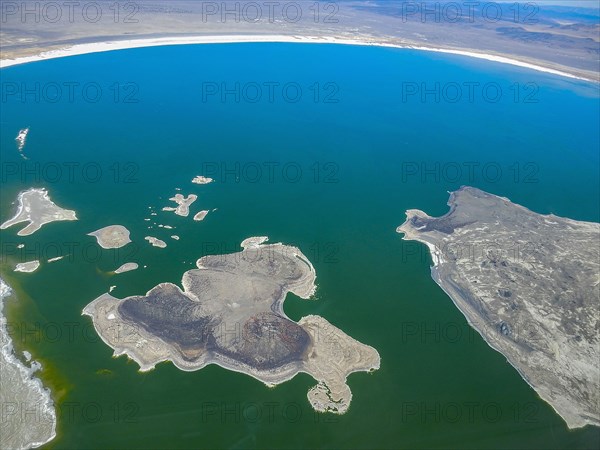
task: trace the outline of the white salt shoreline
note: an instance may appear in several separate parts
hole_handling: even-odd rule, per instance
[[[465,50],[457,50],[406,44],[394,44],[390,43],[357,39],[345,39],[333,37],[270,35],[223,35],[219,36],[191,36],[152,38],[127,40],[118,40],[95,43],[77,44],[63,49],[46,51],[34,56],[21,57],[14,59],[0,59],[0,69],[16,65],[45,60],[78,55],[136,48],[192,44],[255,43],[265,42],[276,43],[312,43],[386,47],[434,52],[464,56],[511,65],[578,80],[596,82],[594,80],[563,71],[507,57]]]
[[[4,299],[12,294],[12,290],[0,277],[0,335],[0,357],[3,361],[2,364],[8,364],[15,367],[20,374],[23,384],[29,387],[32,392],[36,392],[39,396],[39,400],[43,403],[37,405],[33,405],[33,410],[37,411],[35,415],[38,425],[42,419],[50,421],[51,425],[50,433],[44,437],[45,441],[32,441],[30,435],[26,436],[20,436],[21,440],[22,448],[37,448],[53,440],[56,436],[56,428],[57,418],[50,390],[45,387],[40,379],[35,376],[35,372],[41,369],[41,364],[35,361],[30,361],[30,367],[26,367],[15,355],[13,351],[12,339],[11,339],[7,329],[7,321],[3,314]],[[36,410],[36,406],[41,407],[41,411]],[[5,426],[9,426],[6,422]]]

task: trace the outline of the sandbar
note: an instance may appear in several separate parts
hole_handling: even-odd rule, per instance
[[[249,249],[255,248],[259,248],[261,244],[267,242],[269,238],[266,236],[260,236],[258,237],[251,237],[246,239],[242,241],[240,245],[244,250]]]
[[[139,267],[137,263],[126,263],[117,268],[113,273],[118,274],[130,271],[135,270]]]

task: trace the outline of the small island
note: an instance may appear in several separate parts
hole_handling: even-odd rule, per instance
[[[191,194],[186,197],[181,194],[177,194],[169,199],[179,205],[175,208],[171,207],[164,207],[162,211],[174,211],[178,215],[186,218],[189,214],[189,209],[190,205],[194,203],[197,199],[197,195]]]
[[[14,270],[15,272],[19,272],[30,273],[36,271],[40,266],[40,262],[37,260],[33,261],[31,261],[17,264],[15,269]]]
[[[145,238],[152,246],[160,248],[164,248],[167,247],[167,244],[163,241],[155,237],[150,236],[146,236]]]
[[[90,236],[96,237],[98,244],[105,249],[113,249],[120,248],[131,242],[129,230],[121,225],[112,225],[105,227],[88,234]]]
[[[119,274],[135,270],[139,267],[137,263],[126,263],[117,268],[114,272],[115,274]]]
[[[203,210],[194,215],[193,220],[196,221],[202,221],[206,217],[209,212],[208,210]]]
[[[472,327],[476,329],[491,347],[503,354],[540,396],[559,413],[571,429],[589,424],[600,426],[600,355],[598,332],[600,320],[599,298],[600,248],[600,224],[535,213],[506,199],[468,186],[450,194],[450,211],[442,217],[431,217],[419,210],[407,210],[407,220],[397,230],[405,240],[415,240],[427,244],[433,260],[432,277],[450,297]]]
[[[23,128],[25,129],[21,129],[15,139],[15,140],[17,144],[17,148],[23,158],[27,159],[23,153],[23,150],[26,144],[27,137],[29,132],[29,128]]]
[[[84,308],[83,313],[91,317],[96,330],[104,341],[115,350],[115,356],[126,354],[139,364],[141,372],[151,370],[160,362],[169,361],[182,370],[189,371],[199,370],[212,363],[227,369],[247,374],[272,387],[294,377],[299,372],[309,373],[318,382],[308,393],[309,402],[316,410],[344,414],[353,397],[345,378],[353,372],[370,372],[380,367],[380,357],[376,350],[353,339],[321,317],[313,315],[306,316],[296,323],[288,318],[283,311],[283,304],[288,291],[304,299],[312,297],[316,288],[314,267],[298,248],[280,244],[265,245],[266,237],[245,239],[241,253],[204,256],[196,262],[197,268],[183,273],[182,288],[172,283],[161,283],[143,295],[117,299],[106,292]]]
[[[77,220],[75,211],[65,209],[61,208],[52,202],[46,190],[32,188],[19,194],[17,200],[19,204],[17,211],[14,217],[0,225],[0,229],[5,229],[13,225],[28,221],[30,223],[16,234],[19,236],[25,236],[30,235],[37,231],[45,224],[56,221],[70,221]]]
[[[212,178],[208,177],[200,176],[196,176],[196,177],[192,179],[192,183],[197,184],[203,185],[204,184],[208,184],[214,181]]]

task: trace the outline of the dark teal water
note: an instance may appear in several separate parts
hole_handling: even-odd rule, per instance
[[[405,220],[404,210],[415,207],[436,216],[446,212],[447,192],[467,184],[507,197],[535,211],[595,222],[600,219],[598,91],[593,85],[493,63],[414,51],[327,45],[271,44],[237,44],[148,48],[66,58],[3,69],[0,74],[3,89],[0,148],[2,153],[1,219],[11,216],[17,192],[30,187],[46,187],[57,205],[76,210],[80,221],[49,224],[28,238],[16,237],[17,227],[2,231],[2,276],[16,289],[19,300],[7,306],[17,348],[26,348],[45,365],[42,378],[52,388],[60,409],[57,438],[48,448],[550,448],[595,448],[600,442],[598,427],[569,431],[560,417],[527,385],[501,355],[489,348],[468,326],[451,301],[429,277],[430,256],[421,245],[403,242],[394,229]],[[348,381],[354,395],[349,412],[345,416],[315,415],[305,397],[314,380],[303,374],[271,390],[247,376],[212,367],[187,374],[166,363],[143,375],[125,358],[114,359],[80,314],[83,307],[114,284],[116,297],[144,293],[162,280],[180,283],[181,275],[203,254],[238,251],[241,239],[258,235],[299,246],[317,268],[317,301],[288,298],[284,309],[294,319],[318,313],[353,337],[378,349],[382,359],[381,369],[373,374],[352,374]],[[100,251],[86,233],[116,222],[131,229],[134,244],[117,251]],[[200,196],[192,211],[219,208],[200,223],[160,211],[177,189]],[[10,270],[17,260],[54,257],[56,253],[70,255],[31,274],[15,274]],[[31,128],[23,161],[16,149],[14,137],[25,125]],[[107,273],[128,260],[148,267],[114,277]],[[167,241],[165,250],[151,248],[143,239],[148,234]],[[217,182],[202,187],[189,182],[195,175],[211,175]],[[173,230],[146,228],[154,223],[176,226]],[[31,252],[25,255],[13,247],[22,241]],[[463,100],[454,102],[456,85],[462,86]],[[221,95],[224,84],[240,94]],[[254,103],[257,84],[263,89],[262,98]],[[98,86],[103,90],[97,102],[91,101]],[[469,101],[467,83],[473,88],[474,101]],[[22,97],[25,88],[41,94]],[[68,86],[73,86],[74,100],[70,102]],[[59,85],[62,98],[53,103]]]

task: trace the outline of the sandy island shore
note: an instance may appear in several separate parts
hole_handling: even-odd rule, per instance
[[[281,43],[299,43],[336,44],[366,46],[374,46],[417,50],[435,52],[471,57],[520,67],[578,80],[591,81],[598,81],[573,73],[575,69],[569,72],[570,68],[561,66],[561,70],[529,61],[516,59],[506,55],[496,55],[466,50],[434,47],[386,42],[374,40],[311,36],[273,35],[213,35],[211,36],[195,36],[165,37],[125,40],[116,40],[103,42],[78,44],[58,50],[46,51],[34,56],[29,56],[0,60],[0,68],[50,59],[93,53],[137,48],[176,45],[197,44],[236,43],[258,43],[262,42]]]

